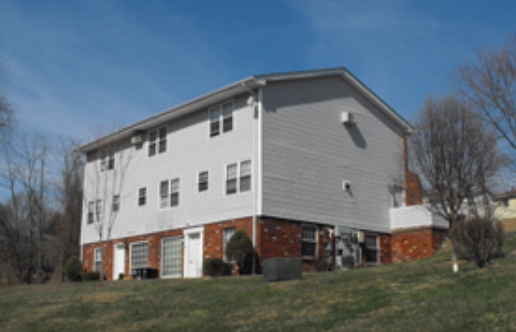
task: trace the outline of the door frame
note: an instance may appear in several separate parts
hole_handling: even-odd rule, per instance
[[[202,277],[202,272],[204,253],[203,255],[204,243],[204,226],[200,227],[197,227],[184,230],[184,245],[183,268],[183,274],[184,278],[193,278]],[[199,234],[199,242],[200,248],[198,257],[197,257],[200,267],[199,275],[189,275],[188,266],[188,261],[190,246],[191,245],[190,236],[197,233]]]
[[[113,270],[112,275],[113,273],[112,279],[113,281],[118,280],[118,274],[116,270],[117,264],[117,256],[118,248],[122,248],[123,252],[123,265],[124,271],[121,273],[126,274],[125,269],[126,271],[126,250],[127,252],[126,244],[123,242],[118,242],[113,244],[114,248],[113,253]]]

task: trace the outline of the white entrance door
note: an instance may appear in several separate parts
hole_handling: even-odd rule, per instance
[[[197,228],[195,229],[185,230],[185,244],[184,275],[185,277],[194,278],[202,276],[203,254],[203,228]]]
[[[113,280],[118,280],[119,276],[120,273],[125,274],[125,245],[122,243],[117,243],[119,244],[115,244],[114,252],[113,269]]]

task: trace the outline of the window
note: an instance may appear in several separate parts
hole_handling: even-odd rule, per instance
[[[170,181],[170,205],[171,207],[178,206],[179,204],[179,191],[180,181],[179,179],[175,179]]]
[[[224,228],[223,233],[223,257],[226,262],[230,262],[234,261],[234,257],[232,256],[228,256],[226,252],[226,248],[227,244],[235,232],[235,228],[233,227],[229,228]]]
[[[108,151],[106,155],[105,156],[101,158],[100,163],[101,161],[101,171],[113,170],[114,169],[115,161],[115,156],[114,151]]]
[[[120,208],[120,195],[115,195],[113,196],[112,207],[112,211],[114,212],[118,212]]]
[[[138,189],[138,206],[142,206],[146,205],[146,194],[147,192],[146,187],[145,187]]]
[[[365,237],[365,242],[362,249],[362,254],[364,258],[366,263],[378,263],[378,236],[374,234],[366,234]]]
[[[316,257],[317,237],[317,227],[314,225],[302,225],[302,256],[307,257]]]
[[[88,203],[88,210],[87,219],[87,223],[90,224],[94,222],[94,218],[95,202],[92,201]]]
[[[210,110],[210,137],[218,136],[221,132],[221,122],[222,124],[222,132],[225,133],[233,130],[233,102],[228,102],[218,106]]]
[[[235,163],[228,165],[226,171],[226,194],[230,195],[238,192],[239,189],[241,193],[242,192],[249,191],[251,188],[251,160],[241,161],[240,164]],[[239,171],[239,176],[237,175]]]
[[[209,174],[208,171],[203,171],[198,174],[198,191],[200,192],[208,190],[208,178]]]
[[[167,207],[168,207],[168,200],[169,186],[169,182],[168,180],[166,181],[162,181],[160,184],[160,208],[163,209]]]
[[[220,120],[221,110],[218,108],[210,111],[210,137],[212,137],[216,136],[220,134]]]
[[[102,202],[101,200],[97,200],[96,202],[95,209],[95,219],[98,223],[101,219],[102,207]]]
[[[227,166],[226,177],[226,194],[231,195],[229,194],[233,194],[237,192],[237,164],[231,164]]]
[[[102,267],[102,253],[101,248],[95,248],[94,253],[94,271],[101,271]]]
[[[148,242],[140,242],[136,243],[132,243],[131,246],[130,263],[131,269],[131,273],[134,274],[136,268],[140,268],[145,267],[148,265]]]
[[[163,209],[170,207],[179,206],[179,200],[180,180],[179,178],[169,181],[168,180],[160,182],[160,208]]]
[[[249,191],[251,187],[251,162],[252,161],[248,160],[240,163],[240,192]]]
[[[162,266],[161,277],[174,277],[181,276],[182,270],[182,241],[183,243],[182,237],[179,236],[175,237],[164,238],[162,241]]]
[[[225,133],[233,130],[233,103],[227,103],[223,105],[223,132]]]
[[[161,128],[149,132],[149,140],[148,153],[149,157],[166,152],[167,146],[167,127],[161,127]]]

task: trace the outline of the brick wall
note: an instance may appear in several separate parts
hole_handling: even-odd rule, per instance
[[[205,259],[210,258],[223,258],[223,229],[233,227],[237,230],[245,230],[252,242],[252,218],[246,218],[240,219],[227,221],[205,225],[204,230],[204,255]]]
[[[393,233],[391,237],[392,263],[416,260],[432,256],[439,248],[446,235],[446,231],[432,228],[423,228],[421,229],[413,229],[405,230]]]
[[[104,249],[103,266],[106,278],[112,281],[113,274],[114,246],[119,243],[126,243],[125,266],[125,274],[129,274],[130,268],[130,245],[135,242],[146,241],[148,242],[149,257],[148,265],[159,270],[161,267],[161,239],[172,236],[182,236],[183,234],[182,230],[175,230],[169,231],[139,236],[122,239],[111,240],[103,243]],[[83,245],[83,270],[88,271],[94,271],[94,249],[99,247],[98,243]]]

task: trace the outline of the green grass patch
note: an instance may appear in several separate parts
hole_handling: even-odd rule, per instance
[[[338,272],[305,274],[302,280],[273,283],[264,283],[260,277],[232,277],[196,280],[162,280],[74,283],[15,287],[0,289],[0,331],[240,331],[456,331],[460,330],[491,331],[516,330],[516,262],[516,256],[509,254],[504,258],[496,260],[490,268],[478,270],[471,264],[462,262],[460,274],[452,274],[449,250],[445,248],[439,255],[417,262],[389,265]],[[505,253],[512,253],[516,248],[516,237],[506,240]]]

